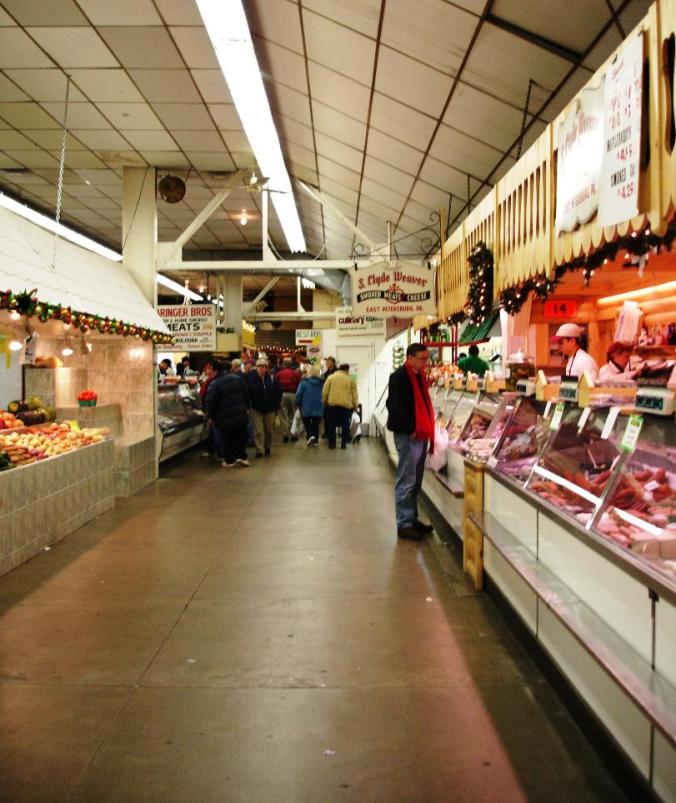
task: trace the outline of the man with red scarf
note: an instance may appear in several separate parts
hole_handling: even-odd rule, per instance
[[[388,414],[387,428],[393,432],[399,460],[396,472],[395,491],[396,518],[398,538],[420,540],[433,530],[432,526],[419,521],[417,500],[422,484],[425,461],[428,449],[434,449],[434,413],[426,381],[425,370],[429,354],[425,346],[416,342],[407,348],[406,362],[390,376],[387,404]]]

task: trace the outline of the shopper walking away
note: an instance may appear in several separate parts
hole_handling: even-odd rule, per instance
[[[307,436],[307,445],[312,446],[317,444],[319,437],[319,428],[324,410],[322,399],[323,380],[321,379],[319,363],[309,367],[308,375],[301,380],[295,398],[297,404],[302,416]]]
[[[284,443],[288,443],[290,439],[294,441],[298,440],[296,436],[291,436],[290,430],[296,407],[296,394],[301,378],[299,371],[292,368],[292,357],[284,357],[281,369],[276,373],[274,378],[277,386],[281,401],[280,404],[280,418]]]
[[[206,403],[206,398],[209,386],[217,374],[214,370],[211,361],[204,366],[199,389],[200,403],[203,411],[207,416]],[[202,453],[202,457],[209,457],[218,451],[216,447],[216,435],[215,426],[208,420],[208,426],[207,439],[205,449]]]
[[[405,363],[390,376],[387,404],[388,414],[387,428],[393,432],[399,460],[396,472],[395,487],[395,506],[398,537],[419,540],[432,531],[433,527],[419,521],[417,500],[422,485],[425,460],[428,449],[434,442],[434,414],[425,376],[425,370],[429,353],[424,345],[417,343],[410,345],[407,350]]]
[[[279,406],[279,394],[278,389],[269,373],[267,360],[261,358],[256,361],[255,371],[249,372],[246,377],[248,384],[254,427],[254,436],[257,458],[270,455],[271,449],[274,419]]]
[[[322,393],[322,399],[326,409],[326,416],[328,428],[329,449],[336,449],[336,428],[341,426],[341,449],[345,449],[350,440],[350,427],[352,411],[356,411],[358,407],[357,387],[349,374],[349,365],[341,364],[336,372],[325,381]]]
[[[231,362],[218,360],[216,364],[218,374],[209,385],[206,401],[208,418],[215,425],[220,437],[223,453],[223,467],[231,467],[238,465],[244,467],[249,466],[246,453],[249,398],[248,388],[242,378],[231,372]]]
[[[335,358],[331,356],[327,356],[324,361],[325,367],[322,377],[325,383],[327,379],[336,372],[337,366]],[[323,438],[328,440],[328,435],[329,427],[325,408],[324,415],[324,431]]]

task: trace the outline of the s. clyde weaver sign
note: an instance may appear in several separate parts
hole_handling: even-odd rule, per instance
[[[356,317],[362,316],[387,318],[394,317],[411,317],[422,314],[434,314],[436,310],[434,291],[434,271],[428,267],[407,263],[384,261],[367,267],[359,266],[353,269],[352,274],[353,301],[351,314]]]
[[[162,348],[168,351],[211,351],[215,349],[216,343],[216,307],[212,304],[188,304],[184,305],[159,305],[157,311],[174,338],[172,346]]]

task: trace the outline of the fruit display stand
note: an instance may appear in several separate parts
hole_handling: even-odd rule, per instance
[[[90,520],[114,506],[114,469],[113,440],[100,433],[73,433],[73,437],[87,444],[58,453],[56,442],[51,441],[54,454],[41,459],[30,453],[47,430],[33,427],[0,431],[0,451],[24,448],[5,444],[26,443],[26,458],[13,468],[0,471],[0,575],[6,573],[53,543],[63,538]]]

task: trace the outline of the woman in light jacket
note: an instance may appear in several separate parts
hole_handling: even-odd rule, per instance
[[[323,381],[320,375],[320,364],[315,364],[310,367],[308,374],[301,381],[296,392],[296,402],[302,416],[307,436],[307,446],[312,446],[317,444],[319,437],[319,427],[324,411],[322,400],[322,393]]]

